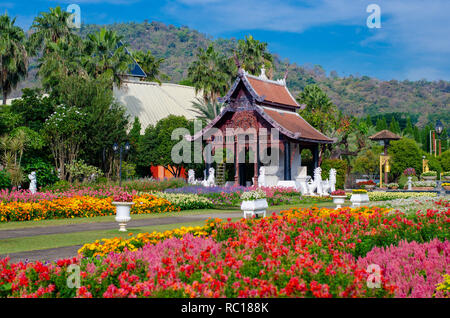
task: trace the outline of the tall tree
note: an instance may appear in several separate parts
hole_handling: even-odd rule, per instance
[[[395,117],[392,117],[392,119],[389,126],[389,130],[390,130],[395,133],[400,133],[400,126],[398,122]]]
[[[218,102],[219,101],[207,102],[204,99],[196,98],[196,100],[192,102],[192,107],[193,107],[192,111],[196,113],[198,119],[204,120],[207,122],[209,122],[214,119],[218,116],[223,106],[223,104]]]
[[[387,124],[386,119],[383,115],[382,117],[378,117],[376,124],[376,130],[379,131],[387,129]]]
[[[218,97],[223,96],[227,91],[232,79],[233,70],[230,59],[228,59],[223,55],[216,51],[211,44],[206,50],[200,48],[197,54],[197,58],[190,66],[188,70],[188,75],[191,81],[193,82],[196,92],[202,91],[205,102],[212,102],[216,101]]]
[[[36,54],[38,50],[43,49],[46,54],[49,49],[49,43],[56,43],[60,39],[70,40],[74,36],[68,22],[71,16],[69,12],[62,10],[60,6],[55,7],[57,8],[50,8],[50,12],[42,12],[35,18],[31,27],[32,33],[30,40],[31,47]]]
[[[302,110],[300,110],[300,115],[306,120],[313,126],[323,133],[327,133],[328,130],[333,127],[333,123],[335,120],[335,113],[337,110],[336,106],[333,104],[331,100],[327,95],[318,85],[313,84],[305,87],[303,91],[298,95],[297,100],[300,104],[304,104],[307,106]]]
[[[3,103],[5,106],[7,97],[13,88],[14,89],[22,78],[26,76],[28,68],[28,55],[25,42],[26,40],[23,30],[15,24],[16,19],[11,19],[6,13],[0,17],[0,87],[3,97]]]
[[[147,76],[146,81],[153,81],[157,82],[161,84],[161,79],[166,80],[170,78],[167,75],[160,72],[160,67],[161,63],[166,59],[162,58],[158,58],[154,57],[150,50],[145,52],[141,51],[134,51],[132,54],[137,63],[139,64]]]
[[[314,84],[310,85],[307,85],[303,91],[298,95],[297,100],[300,104],[306,105],[306,107],[299,111],[300,115],[309,123],[314,127],[326,135],[331,130],[335,130],[338,121],[342,121],[343,127],[347,127],[350,124],[347,119],[338,112],[336,107],[327,95],[319,86]],[[319,155],[319,166],[321,163],[324,151],[326,146],[322,143]]]
[[[48,90],[57,89],[57,87],[66,77],[74,75],[86,78],[88,76],[87,73],[81,65],[84,56],[82,52],[82,39],[75,35],[69,42],[67,39],[60,39],[55,42],[48,43],[47,48],[47,52],[38,60],[40,61],[38,75],[40,76],[43,87]]]
[[[271,79],[273,75],[273,56],[268,52],[267,47],[267,43],[259,41],[253,38],[254,37],[250,35],[245,37],[245,39],[238,40],[238,47],[236,53],[239,60],[241,62],[244,69],[251,74],[255,75],[259,75],[262,67],[264,66],[266,70],[266,75]]]
[[[88,35],[85,48],[88,56],[84,60],[84,65],[89,74],[96,78],[104,74],[115,84],[120,87],[122,83],[122,76],[126,73],[133,62],[132,57],[128,53],[125,46],[122,42],[123,37],[118,35],[117,32],[103,28],[97,32]]]
[[[406,126],[403,132],[410,137],[413,137],[414,135],[414,129],[411,120],[410,116],[408,116],[407,119]]]

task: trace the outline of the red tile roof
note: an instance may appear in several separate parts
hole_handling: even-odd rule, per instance
[[[328,142],[334,141],[317,130],[308,123],[299,115],[293,112],[280,112],[276,110],[271,110],[264,108],[264,112],[268,115],[281,126],[290,131],[294,134],[298,133],[300,138]]]
[[[265,101],[286,105],[298,107],[300,106],[298,104],[289,92],[286,86],[279,84],[273,83],[265,80],[259,79],[250,76],[246,76],[247,79],[253,88],[259,96],[265,96]]]
[[[374,140],[398,140],[402,138],[389,130],[383,130],[369,137],[369,139]]]

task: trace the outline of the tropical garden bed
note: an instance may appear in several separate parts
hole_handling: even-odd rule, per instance
[[[450,205],[448,201],[435,201],[436,209],[409,214],[378,207],[346,208],[337,210],[313,208],[291,209],[261,220],[243,220],[235,222],[209,219],[203,227],[187,228],[161,233],[140,234],[126,239],[104,240],[85,245],[80,251],[78,257],[44,265],[39,262],[10,264],[7,259],[0,261],[0,295],[7,297],[372,297],[450,297],[446,275],[450,270],[450,245],[449,241]],[[72,264],[81,265],[81,285],[79,289],[71,289],[66,286],[67,267]],[[367,270],[372,263],[380,267],[379,274]],[[371,288],[378,282],[380,288]]]

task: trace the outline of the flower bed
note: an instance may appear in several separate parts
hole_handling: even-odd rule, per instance
[[[381,273],[381,288],[369,288],[367,265],[372,256],[381,262],[389,255],[406,263],[401,247],[397,249],[388,246],[401,244],[403,240],[422,244],[417,255],[428,250],[437,262],[442,260],[435,252],[439,246],[449,246],[450,209],[444,212],[430,210],[408,217],[401,213],[388,213],[386,209],[365,207],[357,209],[344,208],[337,211],[326,209],[294,209],[259,220],[242,220],[235,222],[208,221],[208,230],[197,228],[194,233],[179,232],[181,239],[175,234],[152,234],[151,238],[140,236],[109,244],[98,242],[84,251],[89,257],[58,261],[52,264],[33,263],[25,264],[11,264],[6,260],[0,261],[0,295],[14,297],[278,297],[381,297],[402,296],[396,274],[386,271]],[[441,285],[445,284],[441,267],[418,261],[414,265],[414,272],[405,271],[401,279],[405,284],[423,271]],[[68,275],[67,266],[73,263],[80,265],[81,273],[81,289],[69,289],[66,283]],[[382,253],[373,247],[389,247]],[[408,295],[418,295],[414,287]],[[102,253],[95,255],[92,251],[97,250]],[[445,294],[436,292],[437,298]],[[102,250],[98,250],[98,245],[103,245]]]
[[[411,215],[415,214],[418,210],[423,211],[433,210],[434,211],[444,212],[450,208],[450,204],[449,201],[443,199],[439,200],[435,197],[414,197],[403,199],[399,199],[391,200],[383,202],[375,202],[367,204],[370,206],[380,206],[391,210],[392,211],[401,211],[407,215]]]
[[[92,243],[84,245],[78,252],[82,256],[87,258],[99,256],[104,256],[112,252],[120,253],[126,249],[130,251],[134,251],[148,244],[156,244],[170,238],[182,238],[185,234],[190,234],[196,237],[205,237],[211,234],[213,229],[220,223],[223,222],[219,219],[207,220],[205,226],[199,227],[182,227],[178,229],[170,230],[163,232],[140,233],[135,236],[128,239],[118,238],[98,240]]]
[[[295,199],[297,203],[300,199],[300,194],[295,188],[273,187],[244,187],[240,186],[224,187],[215,186],[215,187],[189,186],[185,187],[165,190],[165,193],[195,194],[210,199],[214,206],[224,206],[228,207],[235,206],[239,206],[242,200],[241,197],[242,193],[252,191],[259,190],[264,191],[269,205],[271,206],[292,203]]]
[[[180,210],[200,209],[204,209],[213,208],[213,203],[208,198],[192,194],[172,193],[160,192],[151,193],[156,196],[167,200],[175,205],[180,208]]]
[[[396,297],[407,298],[420,298],[443,297],[444,293],[440,290],[436,291],[436,286],[444,280],[443,275],[450,272],[450,241],[441,242],[435,239],[430,242],[420,244],[416,242],[401,241],[398,246],[392,246],[384,248],[380,248],[376,247],[368,253],[365,257],[358,260],[358,265],[366,269],[370,264],[377,264],[381,269],[386,279],[397,286],[395,293]]]
[[[75,196],[73,197],[63,197],[50,200],[42,200],[35,202],[23,202],[19,201],[5,202],[0,202],[0,222],[23,221],[53,219],[83,217],[108,216],[115,214],[115,208],[112,204],[113,197],[104,198],[100,198],[88,196]],[[134,202],[136,203],[132,208],[130,213],[134,214],[161,213],[179,211],[179,208],[167,200],[148,194],[143,194],[138,196],[134,196]]]
[[[368,192],[369,197],[370,201],[383,201],[399,199],[413,198],[426,197],[436,197],[437,193],[419,192],[387,192],[376,191],[372,192]]]

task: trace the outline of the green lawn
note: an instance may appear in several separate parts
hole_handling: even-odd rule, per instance
[[[124,238],[128,237],[129,233],[135,234],[155,231],[160,232],[182,227],[195,226],[202,226],[206,223],[203,221],[198,221],[196,222],[181,223],[135,228],[129,228],[127,232],[119,232],[118,229],[77,232],[73,233],[45,235],[29,237],[21,237],[17,238],[0,240],[0,254],[4,254],[38,250],[69,246],[79,245],[93,242],[105,238],[123,237]],[[232,220],[236,220],[239,218],[235,218]]]
[[[0,230],[21,229],[35,227],[41,227],[56,226],[78,224],[105,222],[114,222],[114,216],[98,216],[100,217],[86,218],[60,219],[32,221],[25,221],[0,223]],[[132,220],[138,220],[156,218],[162,218],[178,216],[195,215],[210,214],[214,217],[214,214],[235,213],[241,210],[237,207],[228,207],[226,208],[205,209],[187,210],[179,212],[173,212],[161,214],[150,214],[132,215]],[[312,204],[310,203],[304,204],[282,205],[269,207],[268,211],[276,211],[283,210],[295,207],[308,207],[314,205],[321,207],[332,206],[332,202],[320,202],[322,203]]]
[[[26,237],[21,237],[0,240],[0,254],[14,253],[69,246],[86,244],[103,238],[124,237],[128,237],[129,232],[135,234],[144,232],[163,231],[169,230],[185,226],[200,226],[204,225],[205,221],[196,221],[194,222],[180,223],[133,228],[129,228],[127,233],[120,233],[117,229],[88,231]],[[114,222],[114,216],[109,216],[105,217],[85,218],[50,220],[32,221],[4,223],[0,224],[0,230],[53,226],[88,223],[101,222]],[[173,213],[138,215],[131,216],[135,220],[154,218],[163,218],[175,216],[200,215],[206,214],[212,217],[216,214],[235,213],[241,210],[237,208],[229,208],[225,209],[214,209],[190,210]],[[268,209],[268,213],[275,211],[285,210],[295,207],[309,207],[313,206],[324,207],[331,206],[332,202],[323,202],[315,204],[308,203],[291,205],[273,206]],[[232,218],[232,220],[236,220],[240,218]]]

